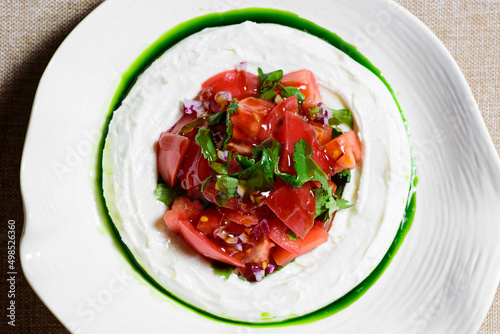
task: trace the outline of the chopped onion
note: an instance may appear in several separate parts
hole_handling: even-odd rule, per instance
[[[247,67],[247,62],[239,62],[236,66],[236,70],[239,71],[246,71]]]
[[[218,158],[223,161],[226,162],[228,158],[228,154],[229,152],[227,150],[223,151],[218,150],[217,153]]]
[[[261,268],[253,266],[252,265],[251,269],[255,277],[257,282],[260,282],[265,275],[265,270]]]
[[[197,117],[200,117],[205,111],[205,109],[202,102],[198,100],[183,99],[183,104],[184,112],[187,114],[192,114],[196,111]]]
[[[267,275],[268,274],[269,274],[275,271],[276,267],[276,266],[272,264],[268,264],[265,271]]]

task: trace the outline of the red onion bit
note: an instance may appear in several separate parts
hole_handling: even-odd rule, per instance
[[[184,112],[187,114],[192,114],[196,111],[197,117],[203,116],[202,115],[205,111],[205,109],[202,102],[198,100],[183,99],[183,104]]]
[[[251,266],[251,269],[255,277],[257,282],[260,282],[265,275],[265,270],[259,267],[253,266]]]

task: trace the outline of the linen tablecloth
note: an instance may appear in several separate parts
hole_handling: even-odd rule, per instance
[[[65,1],[43,0],[24,1],[20,0],[0,0],[0,123],[2,136],[1,151],[1,202],[2,208],[1,243],[2,272],[6,274],[7,234],[7,222],[14,219],[16,226],[16,241],[20,240],[24,218],[19,188],[19,168],[23,144],[36,87],[48,62],[60,44],[73,28],[102,1],[96,0],[69,0]],[[443,0],[396,0],[424,22],[440,39],[449,50],[463,72],[477,101],[483,117],[496,148],[500,153],[500,0],[447,1]],[[17,255],[16,309],[16,328],[7,328],[5,315],[7,283],[3,276],[1,280],[2,312],[0,323],[0,333],[5,328],[18,333],[63,333],[68,332],[43,304],[30,287],[22,275],[19,260]],[[500,334],[500,288],[478,334]]]

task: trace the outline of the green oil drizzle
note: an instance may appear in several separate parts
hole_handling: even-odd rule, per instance
[[[233,10],[221,13],[213,13],[198,17],[178,25],[165,33],[152,45],[144,51],[123,75],[112,101],[106,120],[98,151],[97,172],[96,182],[103,213],[110,233],[117,248],[128,261],[135,272],[152,286],[175,302],[206,318],[229,324],[253,327],[272,327],[305,324],[326,318],[345,308],[353,303],[363,295],[379,278],[391,262],[410,229],[414,217],[416,205],[416,196],[415,189],[418,181],[413,153],[411,158],[412,168],[411,181],[405,214],[395,237],[385,256],[368,277],[341,298],[322,308],[311,313],[302,316],[290,315],[290,319],[272,322],[273,316],[267,312],[261,313],[261,320],[266,321],[262,323],[253,323],[225,318],[223,314],[218,317],[180,299],[162,287],[142,268],[128,248],[122,241],[118,231],[109,214],[103,194],[103,172],[102,163],[104,146],[108,131],[109,124],[114,112],[121,104],[140,74],[156,59],[165,51],[183,39],[205,28],[224,26],[250,21],[261,23],[275,23],[303,31],[320,38],[347,54],[354,60],[368,69],[382,81],[392,95],[399,109],[409,139],[407,122],[402,112],[393,90],[377,68],[372,64],[353,46],[345,42],[335,34],[311,22],[301,18],[297,15],[286,11],[258,8],[248,8],[239,10]]]

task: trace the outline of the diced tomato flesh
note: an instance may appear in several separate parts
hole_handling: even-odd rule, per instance
[[[168,227],[173,233],[177,234],[180,232],[178,224],[179,220],[198,221],[199,218],[203,211],[203,207],[198,200],[192,201],[186,196],[182,196],[175,198],[173,203],[172,208],[167,210],[164,216],[164,220]]]
[[[356,162],[360,161],[362,158],[362,151],[358,141],[354,132],[355,131],[350,131],[343,134],[345,136],[349,142]]]
[[[315,107],[321,100],[321,95],[313,73],[311,71],[303,69],[301,70],[285,74],[281,80],[281,84],[286,87],[287,86],[292,86],[297,88],[305,95],[305,99],[302,105],[303,112],[306,112],[310,109]]]
[[[313,226],[307,235],[300,242],[302,248],[300,254],[293,253],[281,247],[276,247],[273,252],[272,255],[277,264],[283,266],[287,265],[291,261],[297,257],[310,251],[327,241],[329,236],[328,232],[317,226]]]
[[[268,115],[266,119],[263,123],[260,131],[259,136],[262,141],[268,139],[271,135],[275,129],[283,120],[283,118],[287,112],[294,113],[294,114],[298,113],[298,101],[295,95],[284,100],[271,110]]]
[[[167,132],[163,132],[160,136],[157,149],[157,165],[160,174],[168,186],[172,188],[177,185],[177,174],[184,159],[184,157],[190,143],[189,138],[179,135]]]
[[[229,92],[233,98],[237,98],[238,100],[257,95],[259,87],[259,77],[246,71],[229,70],[217,74],[205,81],[202,85],[202,89],[211,87],[215,93],[222,91]]]
[[[222,216],[217,209],[213,207],[208,207],[200,216],[196,228],[205,235],[211,234],[216,229],[221,225]]]
[[[252,97],[248,97],[238,102],[238,107],[235,113],[231,115],[231,121],[233,125],[233,138],[252,143],[257,143],[257,141],[261,127],[269,112],[274,107],[274,103],[269,101]]]
[[[314,218],[316,207],[316,203],[314,194],[309,183],[306,183],[299,188],[296,188],[288,184],[284,184],[272,191],[266,201],[268,206],[284,224],[299,236],[299,237],[304,238],[307,233],[312,227],[314,223]]]
[[[230,255],[224,252],[221,246],[220,246],[213,240],[204,235],[194,227],[192,223],[186,220],[179,220],[179,227],[181,234],[188,243],[199,253],[206,257],[222,262],[240,267],[246,266],[243,263]]]
[[[210,166],[207,159],[204,158],[201,152],[201,147],[197,142],[191,141],[187,150],[183,165],[178,174],[178,176],[181,182],[180,184],[183,189],[189,189],[196,186],[201,185],[206,178],[216,173]]]
[[[259,243],[255,245],[242,261],[242,262],[247,263],[254,263],[261,264],[267,261],[269,258],[271,250],[275,245],[267,236],[262,239]]]
[[[259,222],[259,216],[253,213],[247,212],[242,212],[238,210],[233,210],[225,208],[221,208],[219,211],[223,214],[225,219],[232,221],[238,224],[246,226],[250,226],[257,225]]]
[[[271,240],[284,249],[292,253],[296,254],[300,254],[301,250],[301,246],[299,238],[294,239],[289,237],[290,229],[286,227],[286,225],[278,219],[272,219],[269,223],[270,233],[269,231],[269,236]]]

